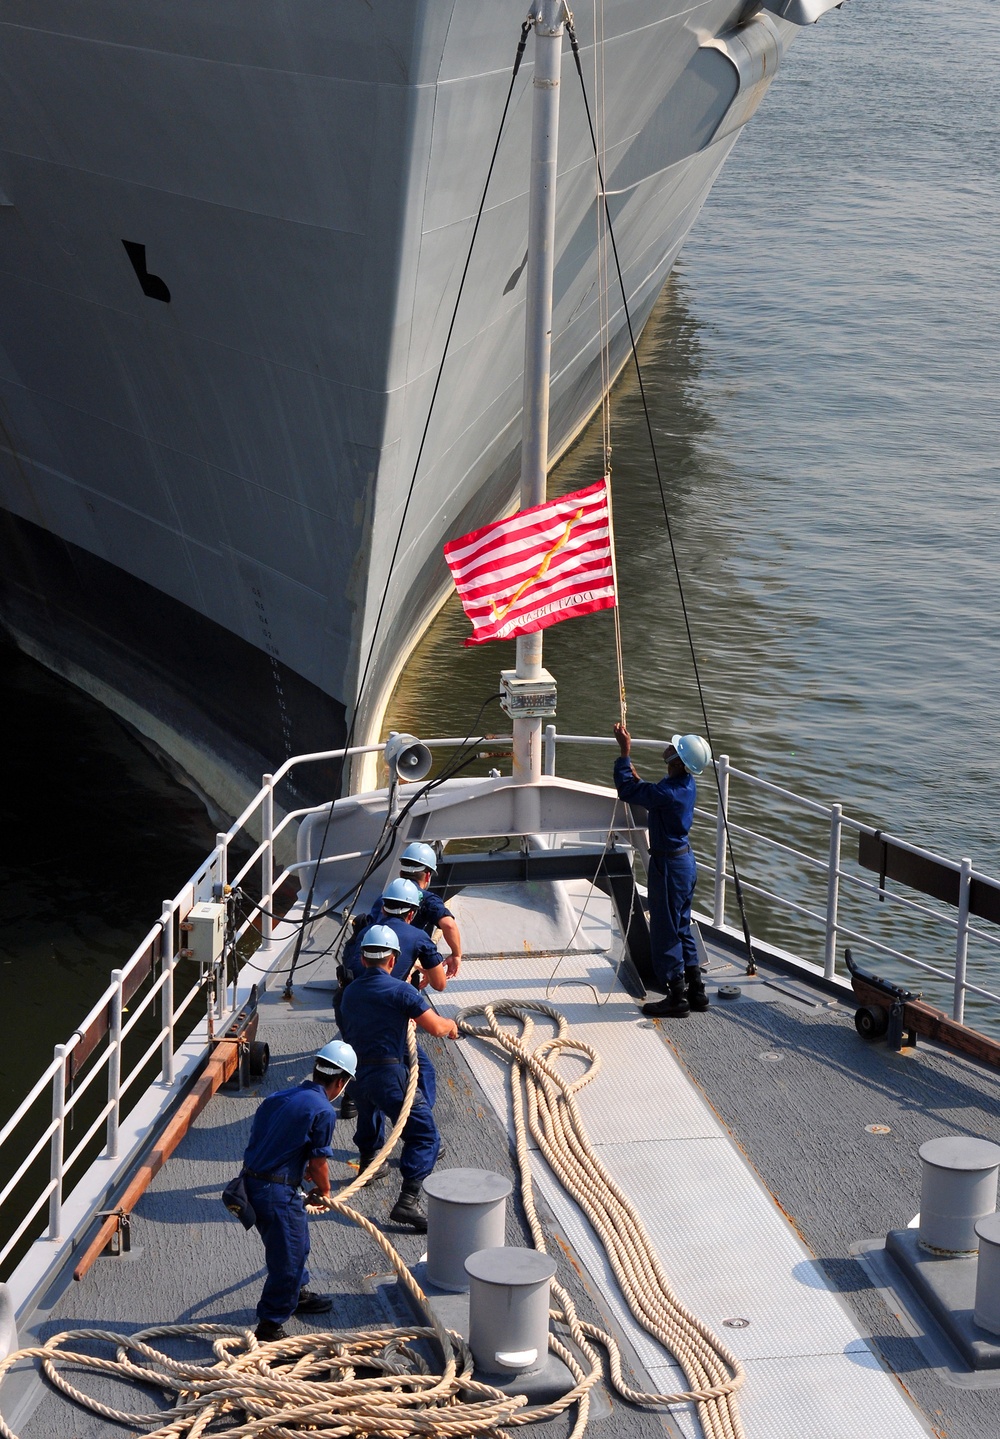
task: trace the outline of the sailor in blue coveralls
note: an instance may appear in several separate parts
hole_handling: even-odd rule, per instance
[[[370,1165],[376,1151],[383,1121],[395,1122],[401,1111],[407,1085],[407,1037],[410,1018],[429,1035],[458,1038],[457,1024],[435,1013],[422,993],[390,973],[396,960],[395,933],[381,924],[369,930],[362,952],[363,973],[344,989],[341,1000],[343,1033],[359,1058],[354,1088],[359,1115],[354,1139],[359,1148],[361,1172]],[[419,1086],[402,1135],[400,1166],[403,1183],[389,1220],[426,1232],[426,1220],[418,1205],[421,1181],[433,1170],[440,1148],[440,1138],[430,1106]]]
[[[329,1163],[336,1113],[332,1104],[356,1070],[356,1057],[350,1045],[334,1040],[314,1057],[312,1079],[267,1097],[257,1109],[244,1157],[243,1178],[258,1230],[264,1243],[267,1276],[258,1306],[256,1337],[265,1342],[286,1337],[283,1324],[293,1313],[322,1314],[332,1309],[331,1298],[309,1291],[306,1264],[310,1247],[307,1216],[300,1185],[307,1176],[318,1195],[330,1194]]]
[[[414,921],[422,896],[420,889],[409,880],[397,879],[388,886],[375,907],[378,911],[375,922],[392,930],[398,940],[398,952],[392,971],[394,978],[408,980],[416,966],[421,971],[420,988],[428,985],[435,990],[444,990],[449,973],[441,955],[425,930],[417,927]],[[346,981],[335,996],[334,1007],[337,1024],[343,1034],[342,999],[347,984],[360,977],[363,972],[361,949],[373,924],[369,924],[357,934],[345,949],[343,959]],[[428,1104],[433,1107],[436,1097],[436,1076],[430,1058],[418,1047],[419,1084]],[[353,1084],[341,1102],[340,1115],[345,1119],[356,1117],[356,1092]]]
[[[691,909],[697,874],[696,861],[688,839],[696,802],[695,773],[700,773],[712,756],[706,742],[698,735],[676,735],[663,752],[668,774],[657,783],[642,781],[630,760],[631,736],[620,723],[613,728],[621,753],[614,766],[614,781],[621,800],[643,806],[648,812],[650,864],[648,878],[651,960],[655,976],[667,995],[661,1002],[644,1004],[643,1013],[657,1017],[684,1017],[692,1010],[701,1012],[709,1007],[694,939],[691,930]]]
[[[413,925],[433,937],[435,928],[439,928],[450,951],[443,961],[448,978],[457,976],[461,963],[461,940],[457,921],[442,899],[428,888],[438,863],[435,850],[428,844],[413,842],[405,848],[399,860],[399,876],[410,881],[421,891],[421,901],[412,920]],[[377,920],[379,904],[373,906],[370,916],[373,922]]]

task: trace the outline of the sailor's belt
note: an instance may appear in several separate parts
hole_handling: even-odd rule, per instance
[[[286,1173],[271,1173],[259,1172],[248,1169],[244,1169],[244,1174],[258,1181],[265,1182],[283,1184],[295,1187],[298,1182]]]
[[[681,856],[691,851],[690,843],[686,843],[680,847],[668,850],[660,849],[651,849],[650,854],[655,857],[668,859]]]
[[[400,1059],[391,1057],[379,1057],[367,1060],[359,1061],[358,1066],[359,1070],[368,1068],[379,1067],[389,1067],[404,1066],[404,1061]]]

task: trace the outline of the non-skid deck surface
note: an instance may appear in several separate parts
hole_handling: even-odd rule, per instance
[[[100,1259],[83,1282],[55,1284],[29,1327],[20,1332],[22,1345],[65,1329],[97,1327],[130,1333],[154,1324],[211,1320],[251,1328],[263,1277],[262,1249],[256,1233],[246,1234],[220,1205],[221,1188],[238,1171],[255,1109],[263,1096],[307,1077],[313,1053],[335,1033],[332,1006],[332,964],[328,955],[314,963],[334,934],[328,925],[319,925],[304,953],[292,1002],[281,1000],[281,982],[262,999],[260,1036],[272,1046],[269,1076],[248,1092],[216,1095],[138,1205],[133,1222],[134,1252],[124,1259]],[[329,1217],[312,1221],[311,1287],[334,1295],[333,1315],[290,1320],[289,1331],[413,1322],[381,1252],[353,1225]],[[439,1079],[438,1119],[450,1149],[443,1166],[470,1166],[512,1174],[507,1137],[455,1046],[429,1040]],[[26,1373],[13,1375],[0,1390],[0,1408],[24,1439],[103,1439],[137,1432],[78,1408]],[[590,1429],[611,1439],[658,1439],[679,1433],[670,1420],[602,1399]],[[112,1406],[148,1411],[157,1409],[156,1396],[88,1373],[80,1376],[80,1386]],[[399,1173],[393,1166],[386,1182],[361,1192],[352,1203],[381,1224],[398,1191]],[[608,1321],[587,1281],[566,1264],[562,1277],[584,1317],[603,1325]],[[337,1123],[333,1182],[349,1177],[347,1161],[355,1157],[351,1124]],[[393,1243],[410,1265],[424,1253],[425,1237],[387,1225]],[[516,1204],[508,1207],[507,1242],[519,1246],[530,1242]],[[556,1439],[568,1429],[565,1419],[531,1429],[543,1439]]]
[[[923,1040],[916,1050],[895,1053],[884,1043],[866,1044],[854,1030],[854,1003],[827,1003],[813,991],[811,1005],[799,1005],[788,991],[803,992],[803,986],[774,974],[747,980],[742,958],[714,951],[708,981],[740,985],[743,995],[732,1003],[716,1002],[707,1015],[663,1025],[663,1035],[686,1069],[709,1096],[716,1111],[815,1254],[830,1282],[848,1299],[860,1325],[941,1435],[954,1439],[991,1439],[1000,1433],[1000,1374],[971,1375],[925,1312],[902,1287],[891,1263],[866,1267],[857,1255],[882,1244],[887,1231],[907,1226],[919,1209],[921,1180],[919,1146],[928,1139],[947,1134],[973,1135],[1000,1143],[1000,1077],[995,1070]],[[857,1432],[877,1435],[874,1423]]]
[[[575,1035],[598,1048],[603,1068],[578,1096],[581,1112],[600,1158],[635,1204],[680,1298],[719,1333],[746,1365],[748,1378],[739,1403],[749,1439],[836,1439],[869,1435],[887,1439],[921,1439],[929,1432],[893,1377],[886,1373],[816,1262],[650,1021],[642,1019],[634,999],[616,982],[613,966],[599,955],[576,954],[555,962],[550,956],[468,962],[437,1003],[445,1014],[498,998],[547,999],[564,1013]],[[646,1369],[649,1387],[662,1392],[686,1387],[680,1371],[628,1313],[595,1235],[538,1156],[534,1161],[538,1186]],[[462,1040],[471,1068],[500,1116],[510,1122],[505,1066],[482,1042]],[[679,1428],[693,1439],[701,1431],[693,1414],[678,1411]]]

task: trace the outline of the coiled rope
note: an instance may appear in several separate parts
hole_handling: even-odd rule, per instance
[[[473,1358],[463,1337],[443,1326],[399,1254],[378,1227],[347,1202],[386,1162],[405,1126],[418,1084],[415,1032],[410,1026],[408,1083],[401,1113],[371,1166],[311,1212],[334,1211],[358,1225],[379,1247],[427,1323],[400,1328],[392,1326],[310,1333],[260,1344],[251,1330],[211,1322],[158,1326],[128,1336],[102,1329],[62,1331],[38,1346],[21,1349],[0,1362],[0,1378],[18,1362],[38,1358],[45,1376],[63,1395],[114,1423],[146,1432],[154,1439],[244,1439],[292,1439],[306,1432],[332,1439],[378,1434],[393,1439],[422,1434],[438,1439],[483,1434],[503,1439],[504,1428],[546,1420],[578,1406],[570,1439],[581,1439],[589,1417],[589,1390],[603,1375],[597,1344],[607,1351],[612,1385],[625,1400],[648,1408],[695,1402],[706,1439],[744,1439],[733,1396],[745,1377],[738,1359],[675,1297],[634,1207],[598,1160],[586,1136],[574,1095],[597,1074],[601,1060],[591,1045],[571,1038],[565,1016],[546,1003],[503,1001],[464,1011],[458,1022],[462,1033],[490,1042],[510,1058],[516,1153],[524,1208],[535,1247],[547,1249],[534,1198],[527,1135],[529,1128],[552,1171],[581,1206],[600,1238],[627,1302],[639,1323],[679,1360],[691,1388],[664,1395],[631,1389],[623,1379],[619,1346],[610,1334],[579,1318],[570,1295],[554,1281],[551,1318],[566,1327],[574,1349],[550,1331],[549,1346],[568,1367],[575,1386],[558,1401],[537,1407],[472,1378]],[[96,1372],[162,1390],[175,1398],[170,1408],[152,1413],[120,1410],[104,1404],[69,1381],[64,1368]],[[151,1341],[200,1337],[211,1345],[212,1359],[174,1359]],[[558,1074],[557,1065],[568,1054],[589,1061],[585,1073],[571,1081]],[[557,1033],[531,1046],[535,1025],[529,1010],[553,1020]],[[111,1346],[114,1358],[79,1351],[83,1342]],[[440,1353],[440,1372],[433,1372],[424,1355],[428,1347]],[[19,1438],[0,1414],[1,1439]],[[520,1022],[519,1034],[502,1026],[500,1016]],[[486,1029],[470,1022],[483,1015]]]
[[[683,1305],[671,1287],[653,1245],[632,1202],[601,1163],[589,1141],[574,1095],[597,1075],[601,1061],[594,1047],[570,1036],[568,1022],[559,1010],[541,1001],[500,1001],[462,1011],[457,1020],[462,1033],[489,1041],[510,1058],[514,1127],[523,1205],[535,1246],[545,1252],[545,1238],[534,1203],[527,1135],[528,1128],[554,1175],[583,1210],[600,1240],[627,1303],[638,1323],[677,1359],[691,1387],[682,1393],[649,1393],[631,1388],[623,1380],[619,1347],[611,1334],[577,1320],[570,1295],[553,1282],[553,1292],[562,1306],[562,1315],[575,1337],[574,1323],[607,1350],[613,1387],[629,1402],[649,1408],[695,1402],[705,1439],[745,1439],[734,1396],[746,1378],[742,1364],[702,1320]],[[557,1071],[559,1060],[570,1054],[588,1063],[584,1073],[571,1081]],[[556,1033],[532,1046],[535,1024],[529,1010],[544,1015],[556,1025]],[[501,1026],[499,1016],[515,1019],[521,1026],[519,1034]],[[487,1023],[485,1029],[470,1022],[481,1014]]]

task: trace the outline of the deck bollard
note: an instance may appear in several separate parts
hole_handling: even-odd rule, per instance
[[[438,1288],[454,1292],[464,1292],[470,1288],[464,1262],[474,1252],[502,1247],[504,1242],[506,1199],[512,1190],[512,1182],[502,1175],[478,1169],[457,1168],[433,1172],[423,1182],[423,1190],[428,1200],[428,1223],[426,1271],[428,1280]]]
[[[18,1341],[14,1301],[7,1284],[0,1282],[0,1361],[18,1349]]]
[[[469,1344],[478,1369],[485,1373],[524,1373],[541,1368],[548,1360],[548,1336],[551,1281],[556,1271],[556,1263],[550,1256],[534,1249],[512,1248],[493,1248],[472,1253],[464,1263],[470,1282]]]
[[[996,1210],[1000,1147],[986,1140],[957,1136],[944,1136],[926,1142],[918,1149],[923,1168],[918,1242],[921,1248],[938,1255],[951,1256],[974,1253],[978,1246],[976,1223]]]
[[[975,1230],[979,1240],[979,1254],[977,1270],[974,1313],[974,1323],[991,1333],[1000,1335],[1000,1213],[994,1212],[976,1223]]]

